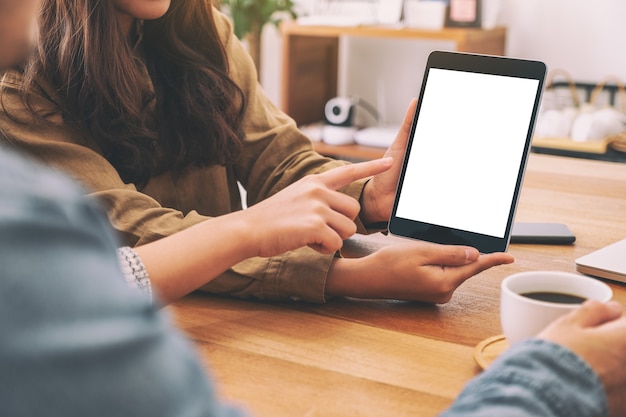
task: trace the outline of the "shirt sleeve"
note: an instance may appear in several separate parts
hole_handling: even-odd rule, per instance
[[[566,348],[544,340],[532,339],[515,345],[507,351],[482,374],[470,381],[450,408],[439,417],[487,417],[496,416],[519,417],[572,417],[599,417],[608,416],[608,405],[606,395],[601,382],[595,373],[582,359]]]
[[[130,246],[136,246],[156,240],[192,226],[206,219],[193,210],[184,213],[179,210],[163,206],[155,198],[138,190],[134,184],[124,182],[114,167],[99,152],[97,146],[78,130],[66,124],[56,108],[47,87],[31,93],[30,99],[33,107],[43,114],[48,114],[45,121],[35,118],[23,104],[19,91],[19,75],[11,73],[2,80],[2,88],[0,92],[0,140],[12,147],[18,149],[30,158],[62,171],[82,185],[108,212],[110,221],[124,243]]]
[[[117,252],[122,274],[125,281],[131,288],[135,288],[137,289],[146,295],[152,300],[152,288],[150,278],[143,262],[133,248],[125,246],[118,249]]]
[[[115,250],[117,243],[103,214],[94,204],[82,196],[82,192],[63,176],[25,163],[0,152],[0,263],[2,270],[0,297],[0,415],[16,417],[37,416],[198,416],[233,417],[242,415],[237,410],[218,402],[212,384],[208,381],[203,367],[189,342],[172,328],[163,312],[158,311],[146,297],[130,289],[123,281]]]

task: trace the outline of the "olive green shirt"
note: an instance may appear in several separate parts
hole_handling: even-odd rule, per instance
[[[234,36],[230,22],[224,15],[215,12],[217,25],[227,52],[232,78],[246,95],[246,106],[243,124],[245,141],[243,153],[235,165],[226,167],[190,168],[182,177],[166,173],[154,178],[140,191],[132,184],[125,184],[115,169],[81,131],[66,124],[58,113],[49,117],[48,123],[35,120],[24,106],[17,89],[19,75],[12,73],[4,77],[0,118],[0,140],[5,141],[46,163],[64,170],[84,185],[107,209],[111,224],[120,234],[124,245],[137,246],[165,237],[212,217],[242,209],[237,181],[246,189],[249,206],[263,200],[306,175],[321,172],[346,163],[325,158],[313,151],[310,140],[299,131],[293,120],[276,108],[259,86],[254,65],[242,45]],[[213,293],[225,293],[240,297],[252,297],[269,300],[297,298],[313,302],[323,302],[326,278],[334,255],[322,255],[306,247],[277,257],[267,258],[253,258],[240,263],[202,288]],[[55,97],[54,89],[42,82],[45,93],[36,95],[33,102],[38,109],[54,109],[49,97]],[[358,181],[342,191],[356,199],[360,197],[365,181]],[[359,231],[364,232],[364,226],[357,220]]]

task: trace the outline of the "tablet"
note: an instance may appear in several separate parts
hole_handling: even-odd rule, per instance
[[[395,235],[445,244],[468,245],[476,248],[482,253],[506,251],[508,244],[544,82],[546,66],[540,62],[510,58],[435,51],[429,56],[405,155],[388,230]]]

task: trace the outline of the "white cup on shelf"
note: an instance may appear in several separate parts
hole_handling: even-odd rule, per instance
[[[404,12],[404,22],[406,26],[418,29],[433,30],[439,30],[444,27],[446,11],[446,3],[442,1],[406,0]]]
[[[492,29],[496,27],[498,22],[499,17],[502,6],[502,0],[482,0],[481,9],[482,7],[481,20],[481,25],[483,29]]]

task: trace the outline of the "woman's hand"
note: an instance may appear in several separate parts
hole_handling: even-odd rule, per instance
[[[513,257],[504,253],[497,253],[482,255],[474,248],[463,246],[449,246],[417,241],[396,244],[384,247],[370,255],[355,259],[336,259],[330,271],[326,286],[326,296],[347,296],[361,298],[382,298],[441,303],[449,301],[454,291],[466,280],[482,271],[497,265],[513,263]]]
[[[344,240],[353,235],[357,231],[354,221],[360,210],[360,205],[355,199],[339,192],[337,190],[359,179],[381,173],[389,169],[393,162],[390,157],[377,160],[339,167],[321,174],[308,176],[302,179],[269,198],[245,210],[242,215],[249,224],[251,256],[273,256],[299,247],[308,246],[322,253],[332,253],[341,248]]]
[[[391,169],[375,176],[368,182],[364,188],[361,200],[361,219],[366,224],[370,224],[388,221],[390,216],[396,193],[396,189],[404,158],[413,118],[417,104],[417,100],[413,100],[410,104],[402,124],[395,140],[385,153],[385,157],[392,157],[394,162]]]
[[[623,391],[626,386],[626,318],[623,314],[623,307],[618,302],[610,302],[606,304],[595,301],[587,301],[582,307],[567,315],[560,318],[547,327],[538,337],[565,346],[585,360],[598,375],[604,386],[609,404],[609,411],[611,416],[626,416],[626,398]]]

